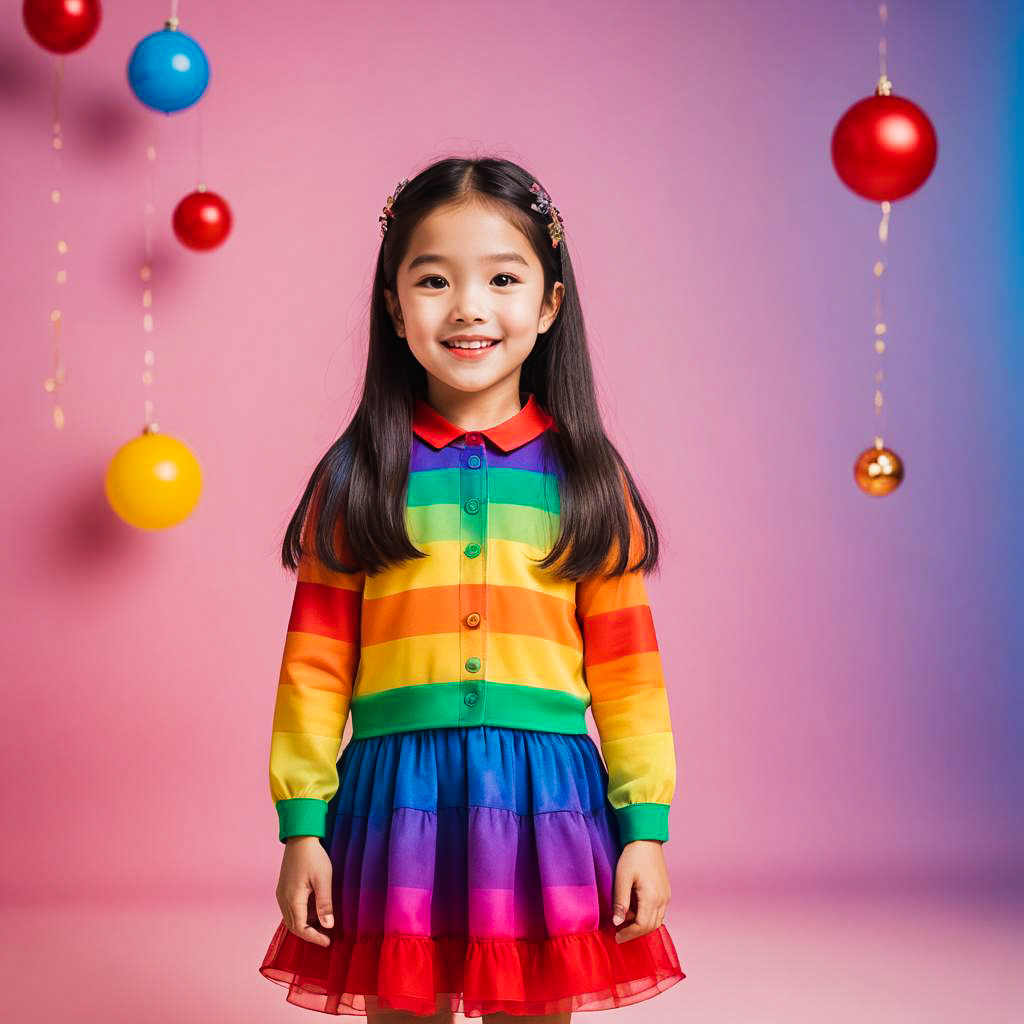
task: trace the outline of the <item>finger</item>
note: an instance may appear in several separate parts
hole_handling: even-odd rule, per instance
[[[615,936],[616,942],[622,942],[629,941],[645,933],[639,924],[635,922],[634,923],[620,929],[616,932]]]
[[[309,902],[308,893],[296,897],[290,903],[294,921],[294,925],[291,930],[298,938],[321,945],[329,945],[329,939],[308,923],[309,911]]]
[[[308,901],[308,897],[307,893],[303,891],[290,897],[288,901],[289,925],[290,929],[297,934],[306,924]]]
[[[290,911],[287,901],[279,889],[276,894],[277,902],[282,918],[287,928],[291,930]]]
[[[658,909],[658,904],[651,901],[650,897],[643,894],[638,894],[638,905],[635,924],[641,929],[641,933],[646,933],[651,931],[656,927],[655,923]]]
[[[331,875],[327,872],[317,872],[312,876],[312,881],[315,898],[315,907],[318,920],[324,927],[329,928],[333,927],[333,916],[331,886]]]
[[[638,895],[638,903],[634,922],[627,927],[620,929],[615,936],[620,941],[627,941],[652,931],[657,927],[656,923],[657,905],[652,903],[641,895]]]
[[[631,905],[628,907],[620,927],[630,924],[636,920],[636,898],[634,893]]]
[[[621,924],[630,908],[634,878],[627,871],[616,871],[613,893],[612,922],[617,925]]]
[[[322,932],[311,926],[306,925],[295,932],[297,936],[305,941],[322,946],[330,946],[330,938]]]

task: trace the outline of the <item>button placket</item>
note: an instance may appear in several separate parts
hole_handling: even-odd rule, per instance
[[[486,512],[487,474],[486,451],[481,435],[470,431],[466,436],[466,443],[460,454],[459,491],[460,543],[460,575],[459,672],[461,702],[459,720],[460,725],[479,724],[483,719],[485,680],[485,660],[486,630],[480,628],[487,612],[483,606],[487,573],[486,542]]]

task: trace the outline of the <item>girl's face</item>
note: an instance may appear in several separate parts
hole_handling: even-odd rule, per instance
[[[558,311],[565,287],[557,281],[551,300],[545,300],[543,269],[526,236],[498,212],[474,201],[435,209],[415,227],[396,278],[397,293],[385,289],[385,300],[397,333],[406,339],[411,351],[427,372],[431,395],[449,388],[461,392],[479,392],[497,387],[518,390],[521,365],[535,346],[537,335],[548,330]],[[443,342],[464,333],[498,340],[488,348],[454,350]]]

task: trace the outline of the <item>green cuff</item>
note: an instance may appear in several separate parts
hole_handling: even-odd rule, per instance
[[[322,838],[326,837],[326,820],[328,805],[324,800],[313,798],[292,798],[280,800],[276,804],[279,820],[279,838],[282,843],[290,836],[310,835]]]
[[[622,844],[641,839],[667,841],[669,837],[668,820],[670,805],[652,802],[629,804],[615,809]]]

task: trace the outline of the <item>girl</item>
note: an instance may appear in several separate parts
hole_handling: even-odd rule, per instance
[[[382,239],[373,286],[368,357],[361,399],[350,425],[317,464],[283,540],[283,563],[298,572],[273,720],[269,779],[284,850],[277,895],[282,917],[259,971],[289,989],[287,1001],[313,1010],[393,1021],[449,1020],[456,1010],[470,1017],[567,1022],[572,1010],[603,1010],[652,997],[685,977],[663,919],[671,893],[662,849],[677,776],[669,707],[644,577],[658,562],[658,533],[628,469],[601,427],[578,293],[558,211],[529,173],[505,159],[441,159],[396,188],[380,216]],[[588,706],[600,735],[601,751],[587,733]],[[348,712],[353,736],[337,760]]]

